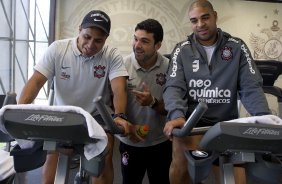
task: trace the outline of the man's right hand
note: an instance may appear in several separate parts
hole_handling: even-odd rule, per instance
[[[130,128],[130,123],[126,120],[120,117],[116,117],[114,120],[114,122],[118,125],[122,126],[124,130],[124,132],[123,136],[127,136],[129,133],[130,129],[129,126]]]
[[[134,125],[130,123],[130,129],[128,137],[131,142],[136,143],[144,141],[144,138],[143,138],[137,134],[137,129],[140,128],[140,125],[136,124],[138,125]]]
[[[175,128],[182,128],[185,123],[186,120],[183,118],[178,118],[167,122],[165,126],[163,131],[166,136],[170,139],[172,139],[172,130]]]

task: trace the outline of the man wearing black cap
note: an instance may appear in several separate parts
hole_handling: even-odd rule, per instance
[[[103,96],[103,100],[110,111],[115,114],[115,122],[123,126],[125,130],[126,135],[129,131],[128,123],[124,115],[126,108],[127,101],[126,80],[128,74],[124,65],[122,57],[115,48],[111,48],[104,44],[110,32],[111,24],[109,16],[105,13],[99,10],[95,10],[88,13],[84,18],[79,28],[79,33],[78,37],[69,39],[55,41],[50,45],[41,59],[34,67],[34,73],[25,86],[20,96],[19,103],[24,104],[31,103],[35,98],[47,80],[53,80],[55,93],[53,105],[69,105],[78,106],[91,113],[96,117],[98,113],[92,99],[98,96]],[[105,167],[101,175],[93,180],[95,184],[100,183],[108,184],[113,183],[112,148],[113,148],[113,137],[108,134],[108,146],[110,149],[109,153],[106,157]],[[58,157],[58,153],[49,153],[43,168],[43,174],[42,183],[54,183],[54,179],[56,170],[56,165]],[[114,113],[111,109],[112,105],[114,108]]]

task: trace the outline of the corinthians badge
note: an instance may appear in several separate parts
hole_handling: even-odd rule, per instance
[[[100,66],[94,66],[94,77],[99,78],[101,78],[105,76],[105,66],[104,66],[98,65]]]
[[[166,83],[166,74],[160,73],[158,74],[156,74],[157,80],[156,78],[156,83],[162,86]]]
[[[233,58],[231,57],[233,56],[232,53],[232,48],[230,47],[225,46],[225,47],[221,49],[221,54],[222,60],[228,61]]]
[[[126,152],[125,151],[122,155],[122,161],[123,165],[128,165],[129,158],[129,154]]]

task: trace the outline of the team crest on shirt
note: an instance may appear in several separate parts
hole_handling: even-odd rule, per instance
[[[156,83],[162,86],[166,83],[166,74],[162,73],[158,73],[160,74],[156,74],[157,79],[156,77]]]
[[[61,72],[60,79],[67,80],[71,79],[70,78],[70,75],[68,71],[68,69],[71,67],[65,66],[61,66]]]
[[[66,73],[68,72],[62,71],[61,72],[61,77],[60,78],[64,80],[69,80],[70,79],[70,75],[68,74]]]
[[[129,154],[126,152],[125,151],[122,155],[122,161],[123,165],[128,165],[129,158]]]
[[[94,77],[99,78],[101,78],[105,76],[105,68],[107,67],[103,66],[99,65],[100,66],[94,66]]]
[[[232,52],[232,48],[230,47],[225,47],[221,49],[221,54],[222,60],[228,61],[228,60],[232,59],[233,55]]]

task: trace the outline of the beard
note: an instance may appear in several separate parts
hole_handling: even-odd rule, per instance
[[[216,40],[217,36],[217,30],[216,30],[212,32],[208,32],[208,33],[203,35],[197,32],[195,34],[196,39],[201,43],[204,42],[208,43],[206,42],[214,42]]]

